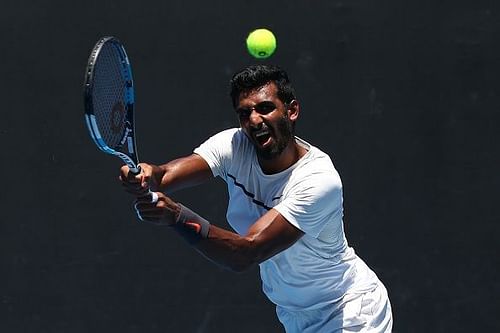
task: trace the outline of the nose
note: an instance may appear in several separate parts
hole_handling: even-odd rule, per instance
[[[248,120],[249,118],[249,125],[253,128],[259,128],[262,124],[263,123],[262,118],[260,113],[256,112],[257,111],[253,108],[251,111]]]

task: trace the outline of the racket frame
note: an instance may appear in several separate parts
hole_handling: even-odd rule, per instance
[[[130,62],[123,45],[116,37],[108,36],[100,39],[93,48],[87,63],[84,85],[84,94],[85,116],[86,123],[89,133],[93,140],[100,150],[108,154],[119,157],[129,168],[132,173],[136,174],[140,173],[140,168],[138,165],[138,158],[135,138],[134,115],[134,89],[132,73]],[[100,53],[104,46],[109,43],[117,50],[120,57],[121,69],[126,82],[125,87],[125,91],[123,103],[125,108],[125,127],[119,147],[111,147],[103,140],[95,118],[93,102],[94,74],[95,65]]]

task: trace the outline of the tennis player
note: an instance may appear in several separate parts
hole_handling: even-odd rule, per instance
[[[275,66],[260,65],[246,68],[234,75],[231,81],[231,98],[240,126],[217,133],[195,149],[193,154],[161,165],[141,164],[143,173],[137,176],[132,175],[126,166],[122,167],[120,178],[126,190],[137,197],[134,206],[141,220],[171,227],[201,253],[215,263],[234,271],[242,271],[259,264],[264,294],[275,304],[278,317],[287,332],[307,333],[336,332],[391,332],[392,326],[391,306],[386,289],[376,275],[355,253],[346,240],[343,227],[343,201],[341,180],[330,158],[316,147],[295,136],[294,130],[300,109],[292,86],[285,71]],[[226,181],[229,194],[227,219],[234,231],[229,231],[216,226],[166,195],[179,189],[199,184],[217,176]],[[149,187],[154,191],[154,195],[147,195]]]

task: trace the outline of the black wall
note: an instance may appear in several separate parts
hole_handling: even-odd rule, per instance
[[[498,126],[500,119],[500,24],[499,5],[493,1],[217,1],[211,2],[163,1],[3,1],[0,12],[0,94],[2,101],[0,133],[2,179],[0,241],[0,332],[280,332],[273,305],[261,294],[258,268],[239,275],[223,271],[197,254],[168,230],[136,223],[128,195],[123,193],[117,180],[119,161],[98,152],[88,136],[83,117],[82,94],[83,74],[89,52],[99,37],[113,34],[125,42],[133,66],[137,92],[137,133],[141,160],[158,163],[186,154],[211,134],[237,124],[227,96],[227,82],[233,72],[255,61],[245,51],[244,40],[249,31],[264,25],[274,31],[279,42],[276,54],[267,61],[288,69],[303,107],[297,134],[330,154],[343,179],[345,195],[345,217],[349,242],[384,281],[390,293],[395,315],[395,332],[491,332],[499,330],[498,236],[500,219]],[[223,227],[227,195],[221,181],[176,194],[176,198]]]

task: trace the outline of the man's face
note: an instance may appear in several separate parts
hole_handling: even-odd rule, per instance
[[[273,159],[281,154],[293,138],[293,128],[287,107],[277,96],[277,86],[273,83],[269,83],[261,87],[250,91],[240,93],[239,101],[236,110],[241,127],[256,149],[258,156],[266,160]]]

